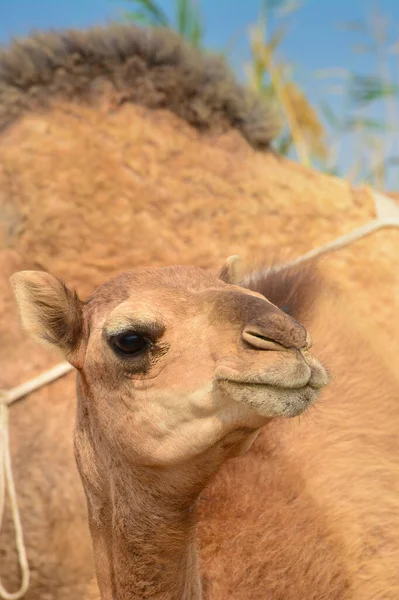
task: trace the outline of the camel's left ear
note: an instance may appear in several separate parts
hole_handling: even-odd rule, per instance
[[[241,278],[240,272],[239,265],[241,261],[240,257],[236,255],[233,255],[227,258],[223,266],[220,270],[217,277],[226,283],[231,284],[238,284]]]
[[[23,327],[34,337],[60,349],[70,362],[74,362],[73,358],[79,346],[82,337],[83,325],[83,305],[75,292],[67,288],[60,280],[45,272],[33,271],[22,271],[13,275],[10,279],[18,304]]]

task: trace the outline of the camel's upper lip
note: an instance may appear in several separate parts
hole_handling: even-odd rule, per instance
[[[291,390],[302,390],[306,388],[310,388],[318,391],[327,385],[329,379],[326,372],[324,372],[325,377],[321,376],[317,373],[311,372],[309,376],[308,380],[300,383],[291,383],[286,382],[272,383],[262,378],[241,379],[233,377],[229,377],[225,375],[217,378],[217,381],[229,383],[239,386],[246,387],[260,387],[280,389]]]

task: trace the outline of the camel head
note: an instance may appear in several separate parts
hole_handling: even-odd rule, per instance
[[[310,338],[303,326],[259,294],[234,284],[234,266],[231,261],[226,263],[217,276],[199,268],[189,267],[142,268],[123,273],[105,283],[84,303],[50,273],[28,271],[17,273],[11,279],[19,306],[23,325],[35,336],[59,348],[67,359],[78,371],[78,392],[82,418],[88,419],[113,451],[117,450],[137,463],[157,466],[178,464],[191,456],[197,456],[234,431],[245,431],[252,441],[261,426],[273,418],[298,416],[311,405],[327,381],[325,369],[309,354]]]

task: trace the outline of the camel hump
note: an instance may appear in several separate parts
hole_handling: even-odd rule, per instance
[[[279,127],[279,120],[268,102],[237,83],[222,57],[200,52],[192,47],[176,34],[166,29],[154,28],[142,28],[132,25],[115,24],[110,26],[93,28],[86,30],[67,30],[59,33],[47,32],[16,40],[0,53],[0,130],[26,112],[49,108],[54,100],[85,101],[94,104],[105,99],[111,109],[126,103],[134,103],[153,108],[167,108],[200,130],[214,130],[218,132],[232,128],[238,129],[252,146],[263,149],[268,148]]]

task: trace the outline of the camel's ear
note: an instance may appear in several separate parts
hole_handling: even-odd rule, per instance
[[[45,272],[31,271],[22,271],[13,275],[10,279],[18,304],[23,327],[36,338],[60,349],[70,361],[77,349],[82,336],[83,322],[82,303],[75,292],[68,289],[60,280]]]
[[[231,284],[237,284],[241,278],[240,273],[239,264],[241,260],[239,256],[233,255],[227,258],[223,266],[220,270],[217,277],[226,283]]]

